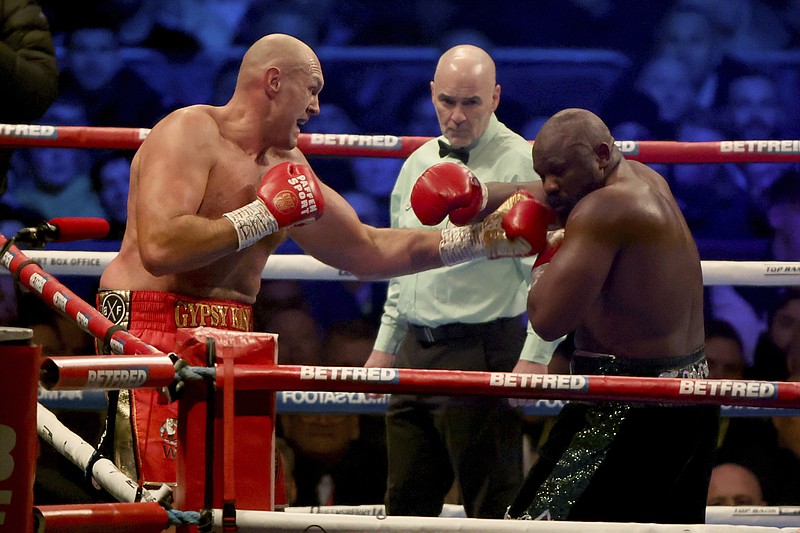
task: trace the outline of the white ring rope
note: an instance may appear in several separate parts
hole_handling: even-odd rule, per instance
[[[728,261],[708,260],[702,261],[703,279],[705,286],[722,285],[781,286],[800,285],[800,262],[764,261]],[[26,255],[37,262],[44,269],[55,276],[63,275],[86,276],[99,276],[118,252],[25,250]],[[299,280],[357,280],[358,278],[349,272],[336,269],[310,256],[297,254],[277,254],[270,257],[262,273],[262,279]],[[0,268],[0,275],[10,273]]]
[[[364,504],[362,505],[340,505],[284,507],[281,511],[289,513],[322,514],[338,514],[386,517],[385,505],[381,504]],[[441,512],[438,517],[466,518],[466,512],[463,505],[449,504],[444,504]]]
[[[800,527],[800,507],[792,506],[743,506],[739,507],[721,506],[708,506],[706,510],[706,524],[752,525],[774,527]],[[343,505],[323,506],[285,507],[282,511],[290,513],[321,514],[372,516],[378,517],[386,516],[384,504],[362,505],[347,506]],[[466,513],[463,505],[445,504],[439,517],[448,518],[466,518]]]
[[[50,411],[40,404],[37,404],[37,432],[40,437],[51,445],[62,455],[85,472],[97,452],[94,447],[84,441],[81,437],[70,430]],[[165,484],[155,491],[150,491],[138,488],[137,484],[122,472],[108,459],[101,457],[92,464],[91,475],[97,483],[120,502],[133,502],[137,501],[162,503],[170,497],[172,492],[171,488]]]
[[[745,533],[797,533],[798,527],[736,526],[718,524],[696,525],[668,524],[610,523],[505,520],[462,518],[379,516],[364,516],[340,514],[311,514],[237,510],[236,523],[239,533],[269,532],[274,533],[295,533],[301,531],[320,533],[400,532],[407,533],[455,532],[496,533],[508,532],[549,533],[729,533],[733,531]],[[215,531],[222,531],[222,510],[213,509]]]

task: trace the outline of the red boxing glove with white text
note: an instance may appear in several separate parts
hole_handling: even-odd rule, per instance
[[[251,203],[223,215],[230,220],[236,229],[239,243],[238,250],[248,247],[264,237],[281,229],[310,223],[322,216],[325,205],[318,179],[308,166],[284,162],[269,169],[264,175],[257,191],[258,198]]]
[[[446,216],[450,215],[450,221],[456,225],[466,225],[478,215],[486,206],[488,199],[487,189],[469,169],[456,163],[446,162],[433,165],[424,171],[414,184],[411,194],[411,205],[417,217],[423,224],[432,226],[440,223]]]

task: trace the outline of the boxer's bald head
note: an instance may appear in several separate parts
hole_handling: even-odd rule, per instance
[[[575,108],[562,110],[554,115],[543,124],[536,137],[534,148],[534,161],[542,160],[549,156],[557,156],[575,162],[585,164],[596,158],[610,158],[614,148],[614,140],[606,124],[596,115],[588,110]]]
[[[459,45],[448,50],[440,57],[431,86],[432,98],[442,132],[454,147],[464,147],[473,145],[485,132],[492,114],[499,104],[500,87],[496,82],[496,70],[494,62],[487,52],[473,45]]]
[[[542,140],[541,146],[548,143],[557,142],[564,149],[576,145],[584,145],[592,148],[598,144],[614,142],[609,129],[597,115],[585,109],[566,109],[557,113],[544,123],[536,137],[536,141]]]
[[[614,140],[607,126],[596,114],[584,109],[566,109],[555,114],[543,124],[536,137],[533,149],[534,169],[542,177],[545,191],[548,196],[548,202],[564,220],[576,203],[589,193],[604,185],[606,179],[622,158],[620,153],[614,144]]]
[[[272,67],[277,68],[288,74],[296,70],[307,73],[317,73],[321,76],[321,68],[318,58],[311,48],[297,38],[284,34],[270,34],[256,41],[246,52],[241,63],[237,85],[261,81],[265,69]]]
[[[319,60],[311,48],[300,40],[286,34],[270,34],[256,41],[247,51],[242,60],[233,97],[229,105],[232,116],[246,116],[257,129],[255,136],[272,148],[286,150],[293,149],[296,145],[301,126],[320,111],[319,96],[324,84],[324,80]]]

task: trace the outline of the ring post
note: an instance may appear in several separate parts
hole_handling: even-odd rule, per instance
[[[178,454],[175,502],[177,508],[194,511],[204,508],[207,478],[213,481],[211,500],[214,508],[223,508],[225,492],[232,499],[235,493],[235,508],[269,511],[274,510],[275,464],[274,434],[275,430],[276,392],[268,390],[234,390],[234,401],[226,411],[224,387],[232,386],[231,376],[223,376],[226,359],[237,368],[268,368],[276,365],[277,349],[276,336],[267,333],[237,332],[200,327],[192,329],[180,330],[177,342],[177,353],[191,365],[205,366],[207,339],[213,338],[216,352],[217,390],[212,402],[207,398],[206,387],[198,383],[187,383],[178,402]],[[233,468],[225,469],[225,454],[236,458]],[[213,442],[207,443],[206,436],[209,429],[213,431]],[[211,405],[214,410],[213,417],[208,417],[207,411]],[[212,468],[213,476],[207,476],[206,468]],[[213,429],[207,427],[207,422],[213,419]],[[207,464],[209,450],[212,458],[211,464]],[[208,443],[213,449],[207,450]]]
[[[0,531],[17,532],[33,531],[34,526],[33,509],[33,494],[37,449],[36,417],[38,373],[41,347],[31,345],[32,333],[31,329],[1,327],[0,332],[0,361],[4,367],[0,377],[0,444]]]

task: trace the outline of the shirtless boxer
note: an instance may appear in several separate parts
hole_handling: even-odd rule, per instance
[[[534,254],[543,246],[545,229],[539,204],[520,194],[509,200],[491,221],[469,227],[439,231],[375,228],[361,224],[354,210],[337,193],[319,181],[296,146],[301,126],[320,111],[319,97],[324,81],[318,58],[306,44],[288,35],[273,34],[258,40],[244,55],[232,99],[224,106],[195,105],[173,112],[154,127],[132,160],[127,225],[120,251],[101,276],[97,307],[136,336],[165,352],[172,351],[177,328],[207,326],[252,331],[252,311],[267,258],[289,236],[309,254],[328,264],[362,277],[389,277],[482,257],[490,259]],[[175,481],[175,444],[169,433],[177,408],[160,402],[158,394],[147,390],[120,393],[114,425],[109,423],[103,444],[115,443],[115,461],[128,475],[144,484]]]
[[[448,214],[459,205],[494,205],[515,187],[523,187],[538,195],[543,192],[564,228],[550,233],[550,245],[535,259],[527,311],[534,330],[547,341],[574,331],[577,350],[571,360],[571,373],[663,377],[708,377],[703,348],[703,285],[698,250],[665,180],[646,165],[624,159],[604,122],[586,110],[570,109],[556,114],[542,126],[533,146],[534,168],[544,181],[521,184],[488,183],[484,190],[467,171],[449,176],[458,195],[441,189],[426,191]],[[595,404],[571,402],[561,412],[540,455],[508,512],[509,518],[541,518],[580,521],[703,523],[720,410],[714,406],[681,407],[610,402]]]
[[[661,377],[708,377],[703,348],[703,283],[698,249],[665,180],[646,165],[624,159],[605,124],[595,115],[582,109],[568,109],[555,114],[543,125],[534,142],[534,168],[542,178],[547,201],[564,225],[563,240],[539,255],[533,276],[539,276],[529,292],[528,311],[533,330],[547,340],[575,331],[576,350],[571,361],[571,373]],[[704,523],[707,493],[719,423],[718,406],[679,406],[610,402],[594,404],[572,402],[562,410],[541,453],[508,513],[512,517],[591,521],[675,523]]]

